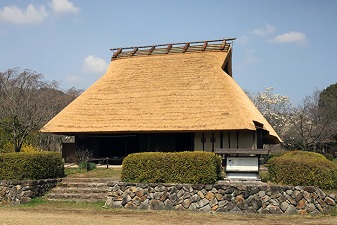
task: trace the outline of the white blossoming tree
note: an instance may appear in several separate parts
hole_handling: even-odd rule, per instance
[[[326,144],[331,142],[335,143],[337,138],[337,116],[336,101],[337,91],[333,91],[337,88],[334,88],[332,92],[330,86],[328,91],[324,90],[315,92],[311,95],[304,98],[297,106],[293,106],[289,97],[282,95],[273,93],[273,87],[269,87],[254,95],[248,94],[254,103],[263,115],[273,127],[283,141],[283,147],[289,149],[298,149],[321,152]]]
[[[253,102],[262,114],[273,127],[276,132],[277,132],[282,139],[285,139],[288,132],[291,128],[291,124],[289,120],[289,115],[293,107],[289,97],[284,95],[278,94],[273,93],[273,87],[268,87],[252,96],[253,95],[249,95]]]

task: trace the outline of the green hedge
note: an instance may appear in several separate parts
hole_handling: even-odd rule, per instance
[[[126,182],[145,183],[186,183],[195,184],[199,183],[206,184],[213,184],[221,178],[221,158],[213,153],[195,151],[197,152],[174,152],[170,153],[156,152],[152,152],[136,153],[128,155],[123,161],[122,166],[122,181]]]
[[[78,165],[79,169],[84,170],[93,170],[97,168],[97,165],[96,164],[92,162],[88,162],[84,161],[85,162],[80,162]]]
[[[337,187],[337,165],[330,161],[326,159],[323,155],[316,153],[312,152],[298,151],[290,151],[279,157],[275,157],[268,161],[269,166],[268,167],[271,180],[275,182],[287,185],[302,186],[315,186],[326,189],[332,189]]]
[[[64,167],[62,159],[60,153],[50,152],[26,153],[0,153],[0,179],[5,180],[14,180],[37,179],[42,179],[62,177],[64,176]]]

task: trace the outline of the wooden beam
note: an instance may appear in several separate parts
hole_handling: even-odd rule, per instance
[[[208,45],[208,42],[206,40],[203,44],[202,49],[202,51],[205,51]]]
[[[122,52],[122,48],[119,48],[118,51],[113,54],[112,58],[117,58],[120,53]]]
[[[135,49],[130,53],[130,56],[132,56],[138,51],[138,47],[133,48]]]
[[[150,50],[148,51],[148,55],[151,55],[154,50],[156,46],[152,46]]]
[[[267,149],[247,149],[243,148],[235,149],[221,149],[217,148],[216,150],[215,148],[215,153],[218,154],[251,154],[264,155],[269,154],[269,150]]]
[[[165,52],[165,54],[168,54],[172,47],[172,44],[169,44],[166,49]]]
[[[183,49],[182,48],[182,53],[185,53],[189,47],[190,45],[190,43],[186,43]]]
[[[222,43],[221,47],[220,48],[221,50],[225,50],[223,49],[225,48],[227,44],[226,40],[225,39]]]

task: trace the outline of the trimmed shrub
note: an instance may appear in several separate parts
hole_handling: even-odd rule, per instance
[[[3,143],[1,143],[1,132],[0,134],[0,153],[9,153],[14,152],[14,147],[12,143],[7,141],[8,140],[3,141]]]
[[[159,152],[152,152],[136,153],[128,155],[123,161],[122,166],[122,172],[121,177],[123,182],[148,183],[169,183],[212,184],[221,178],[221,158],[213,153],[207,152],[173,152],[169,153]]]
[[[26,153],[18,152],[20,153],[0,153],[0,179],[5,180],[12,180],[39,179],[56,178],[64,176],[64,167],[62,159],[60,153],[50,152]]]
[[[269,160],[268,164],[269,174],[272,181],[283,184],[287,185],[302,186],[316,186],[325,189],[329,189],[336,188],[337,184],[337,165],[330,161],[326,159],[323,155],[316,153],[312,152],[298,151],[291,151],[286,153],[279,157],[275,157]]]
[[[84,162],[80,162],[78,165],[79,169],[84,170],[93,170],[97,168],[95,167],[97,167],[95,163],[91,162],[90,162],[82,161]]]
[[[323,155],[329,160],[332,161],[334,158],[332,154],[328,153],[324,153]]]

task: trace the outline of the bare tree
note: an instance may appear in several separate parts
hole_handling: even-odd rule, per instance
[[[293,130],[292,134],[294,145],[298,147],[305,150],[320,151],[319,146],[327,142],[331,141],[333,135],[334,126],[332,126],[334,119],[335,115],[331,114],[329,110],[326,108],[319,107],[320,93],[321,92],[317,91],[312,95],[306,97],[301,104],[296,107],[290,116],[290,119],[293,126]]]
[[[1,74],[0,102],[1,102],[0,110],[1,120],[1,125],[6,132],[11,136],[15,152],[19,152],[25,139],[31,131],[37,128],[41,120],[40,105],[41,100],[39,95],[37,95],[37,90],[41,89],[47,86],[48,84],[42,81],[42,75],[29,70],[20,71],[19,69],[10,69]]]
[[[15,152],[19,152],[21,149],[23,144],[29,135],[33,135],[38,136],[38,130],[48,121],[60,111],[75,98],[76,93],[76,89],[70,90],[70,94],[68,95],[58,90],[58,83],[54,81],[52,82],[48,82],[44,81],[43,75],[31,70],[21,70],[18,68],[14,68],[0,73],[0,129],[6,134],[7,138],[10,138]]]

